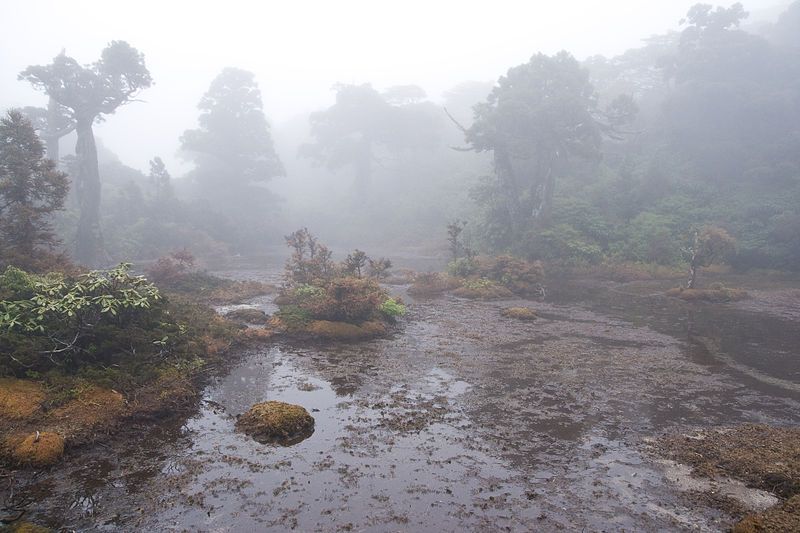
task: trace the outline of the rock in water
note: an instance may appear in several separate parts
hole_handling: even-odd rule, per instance
[[[314,430],[314,419],[303,406],[276,401],[268,401],[253,405],[249,410],[239,417],[236,423],[236,428],[261,443],[276,443],[282,445],[289,445],[298,443],[312,434]]]

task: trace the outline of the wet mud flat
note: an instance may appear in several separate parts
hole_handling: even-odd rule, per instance
[[[741,485],[697,480],[686,467],[655,454],[653,442],[660,435],[747,423],[800,424],[799,362],[800,325],[791,314],[763,312],[771,293],[765,288],[757,309],[734,305],[691,305],[661,297],[655,287],[639,284],[589,288],[571,283],[553,290],[549,301],[478,302],[452,298],[412,301],[405,328],[394,337],[357,344],[274,344],[239,355],[233,368],[208,386],[197,412],[187,419],[130,429],[107,443],[69,456],[51,471],[21,473],[9,482],[16,503],[26,503],[26,518],[50,526],[83,530],[252,531],[537,530],[600,531],[633,530],[725,531],[738,511],[702,496],[721,491],[751,509],[774,504],[769,495]],[[260,444],[234,430],[235,416],[263,400],[280,400],[305,406],[316,420],[314,434],[291,447]],[[536,308],[539,318],[528,323],[500,316],[502,308],[521,305]],[[270,300],[261,298],[251,305],[270,311]]]

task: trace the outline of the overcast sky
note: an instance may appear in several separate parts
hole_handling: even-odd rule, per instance
[[[44,98],[15,76],[29,64],[46,64],[63,48],[82,64],[96,61],[102,48],[111,40],[126,40],[141,51],[157,85],[141,94],[142,102],[127,106],[96,127],[96,134],[129,165],[145,170],[151,157],[158,154],[179,170],[175,154],[180,133],[196,124],[196,104],[213,78],[223,67],[234,66],[255,72],[263,94],[266,114],[273,124],[332,103],[331,86],[337,82],[356,83],[371,82],[376,88],[412,83],[422,86],[433,100],[456,83],[466,80],[492,80],[539,51],[550,54],[565,48],[580,59],[596,54],[611,56],[638,45],[641,38],[674,28],[695,0],[517,1],[493,0],[418,0],[220,1],[14,0],[0,0],[0,20],[5,21],[0,36],[0,107],[44,104]],[[759,17],[771,7],[788,3],[784,0],[744,0],[745,7]]]

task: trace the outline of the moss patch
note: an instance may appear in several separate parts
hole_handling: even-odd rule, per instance
[[[243,308],[230,311],[225,316],[226,319],[231,320],[235,322],[247,324],[257,324],[262,325],[266,323],[269,317],[264,311],[252,308]]]
[[[511,290],[493,281],[485,279],[480,279],[476,280],[468,280],[464,281],[462,286],[456,289],[452,292],[454,296],[470,299],[489,300],[510,298],[514,295]]]
[[[43,432],[39,433],[33,433],[23,436],[18,435],[7,438],[6,445],[9,449],[11,460],[19,465],[30,465],[36,467],[42,467],[54,464],[60,459],[64,452],[64,438],[58,434],[53,432]]]
[[[516,319],[526,321],[531,321],[536,319],[537,315],[535,311],[529,308],[525,307],[512,307],[510,308],[506,308],[501,311],[501,314],[503,317]]]
[[[786,502],[774,506],[768,509],[763,512],[749,515],[744,518],[732,528],[732,533],[758,533],[762,532],[785,533],[791,533],[800,531],[800,495],[790,498]]]
[[[44,389],[40,383],[32,381],[8,378],[4,378],[0,380],[0,419],[9,420],[18,420],[26,418],[30,416],[39,409],[45,398],[45,393]]]
[[[383,323],[376,321],[371,321],[365,322],[359,325],[341,322],[317,320],[311,322],[305,327],[304,331],[314,337],[331,340],[348,341],[354,341],[365,340],[382,336],[386,334],[387,330]]]
[[[314,424],[314,418],[301,406],[275,401],[269,401],[253,405],[248,411],[239,417],[236,423],[236,429],[263,443],[276,443],[284,445],[296,443],[313,434]]]
[[[669,289],[666,293],[667,296],[680,298],[686,301],[703,301],[720,303],[721,302],[730,302],[744,299],[749,296],[747,292],[741,289],[735,289],[722,287],[720,288],[694,289],[678,288]]]
[[[123,397],[119,392],[91,385],[78,391],[75,398],[48,413],[46,420],[47,425],[69,437],[81,438],[90,434],[97,428],[110,426],[125,413],[126,405]]]

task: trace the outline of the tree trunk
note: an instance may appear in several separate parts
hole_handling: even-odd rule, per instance
[[[500,147],[496,147],[494,151],[494,165],[496,174],[499,179],[502,192],[506,199],[506,203],[510,216],[512,240],[520,237],[520,232],[526,222],[523,218],[523,210],[521,204],[521,196],[512,158],[504,148]]]
[[[76,130],[77,134],[76,154],[77,164],[77,173],[75,184],[80,213],[76,241],[76,259],[82,264],[92,267],[98,266],[99,253],[102,249],[102,236],[100,226],[100,211],[101,185],[98,166],[97,151],[92,129],[93,119],[78,119]]]
[[[50,97],[47,109],[47,134],[45,140],[47,157],[55,162],[58,168],[60,165],[60,155],[59,142],[60,138],[56,130],[59,122],[59,112],[58,105],[54,98]]]

